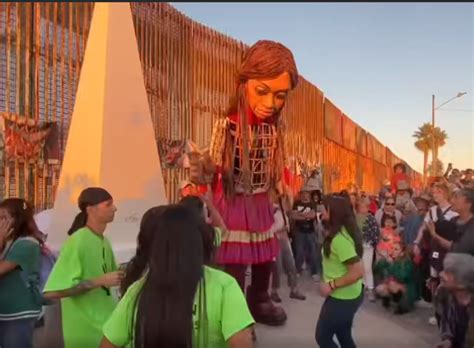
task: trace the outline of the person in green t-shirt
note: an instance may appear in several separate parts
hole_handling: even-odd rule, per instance
[[[325,225],[325,237],[322,250],[323,258],[323,280],[320,286],[321,293],[326,299],[321,310],[316,330],[316,341],[323,348],[338,348],[337,344],[332,340],[335,335],[342,348],[356,348],[352,335],[352,326],[355,314],[363,301],[363,292],[362,279],[364,272],[362,261],[363,249],[362,234],[357,225],[353,210],[348,198],[336,195],[325,197],[322,217]]]
[[[33,221],[33,209],[23,199],[11,198],[0,202],[0,331],[0,347],[31,348],[33,344],[33,334],[35,322],[41,313],[42,303],[42,298],[39,287],[40,249],[42,242],[32,227]]]
[[[70,236],[63,246],[44,288],[44,295],[46,299],[61,299],[62,327],[65,348],[98,347],[101,337],[102,326],[115,308],[117,302],[112,295],[110,287],[119,286],[123,276],[123,272],[119,271],[110,242],[104,235],[107,224],[113,221],[116,210],[112,197],[107,191],[101,188],[86,188],[79,196],[78,204],[81,211],[76,217],[68,233]]]
[[[164,209],[152,208],[142,218],[139,235],[148,235],[151,248],[145,252],[147,259],[147,267],[142,277],[128,287],[125,294],[103,328],[103,337],[100,348],[124,347],[155,347],[160,346],[206,348],[248,348],[252,347],[250,328],[254,323],[243,294],[236,280],[225,273],[204,265],[204,254],[202,238],[199,229],[199,220],[194,211],[181,205],[171,205]]]

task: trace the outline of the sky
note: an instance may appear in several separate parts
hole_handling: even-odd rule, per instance
[[[345,113],[417,170],[422,171],[423,155],[414,148],[413,132],[425,122],[431,122],[431,109],[432,93],[436,96],[436,106],[441,104],[461,92],[468,92],[465,96],[454,100],[436,112],[436,124],[448,133],[449,138],[445,147],[440,150],[439,158],[447,165],[451,161],[456,168],[474,167],[474,4],[469,3],[255,3],[170,3],[189,17],[249,45],[261,39],[269,39],[281,42],[293,51],[300,74],[315,85]]]

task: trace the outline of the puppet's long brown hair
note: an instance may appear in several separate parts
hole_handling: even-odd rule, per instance
[[[243,179],[246,191],[250,193],[251,187],[251,178],[249,158],[249,143],[246,86],[248,79],[270,79],[275,78],[285,72],[289,72],[291,83],[291,89],[295,88],[298,82],[298,73],[295,61],[293,55],[289,49],[283,45],[274,41],[262,40],[256,43],[245,52],[240,68],[237,75],[237,81],[238,85],[236,94],[231,100],[226,116],[238,115],[239,123],[239,131],[241,132],[242,146],[243,151],[241,167],[243,174]],[[224,179],[224,185],[227,195],[233,195],[233,168],[234,164],[233,153],[233,145],[227,130],[223,161]],[[274,168],[272,168],[272,181],[276,182],[280,180],[284,165],[285,147],[283,139],[283,127],[281,119],[278,114],[273,116],[277,118],[276,122],[278,138],[277,137],[278,144],[275,156]]]

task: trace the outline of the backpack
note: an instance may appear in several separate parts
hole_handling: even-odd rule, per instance
[[[44,299],[42,294],[46,283],[51,272],[58,257],[44,244],[40,247],[40,258],[39,277],[38,286],[33,289],[32,284],[30,280],[24,277],[23,273],[19,273],[24,282],[27,287],[31,289],[39,301],[44,305],[51,304]],[[23,237],[18,239],[14,242],[10,244],[8,250],[6,250],[5,255],[10,251],[16,241],[23,239],[37,241],[35,238],[29,237]]]

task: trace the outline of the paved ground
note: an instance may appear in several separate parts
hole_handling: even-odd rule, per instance
[[[366,301],[356,316],[354,328],[354,335],[359,348],[432,348],[437,341],[437,329],[428,325],[429,310],[425,308],[417,308],[415,312],[399,316],[394,316],[383,309],[380,304],[373,304]],[[261,326],[257,326],[257,348],[304,348],[317,346],[314,339],[314,334],[316,323],[323,300],[318,293],[318,284],[308,279],[303,282],[302,288],[308,297],[306,301],[289,300],[287,289],[282,289],[281,296],[283,300],[283,305],[288,315],[288,320],[285,326],[276,328]],[[53,329],[46,334],[45,329],[37,330],[35,341],[35,348],[61,348],[63,344],[57,343],[60,336],[57,314],[48,317],[46,326]]]
[[[356,316],[354,327],[354,337],[359,348],[432,348],[437,341],[437,331],[435,327],[429,326],[428,321],[430,311],[426,308],[418,308],[413,313],[409,313],[402,316],[396,316],[388,312],[378,304],[374,304],[366,301]],[[317,347],[314,337],[316,322],[324,299],[318,295],[318,284],[306,279],[302,287],[308,297],[306,301],[289,300],[288,291],[282,291],[283,305],[288,315],[288,320],[285,326],[277,328],[262,326],[257,326],[258,348],[283,347],[298,348]]]

